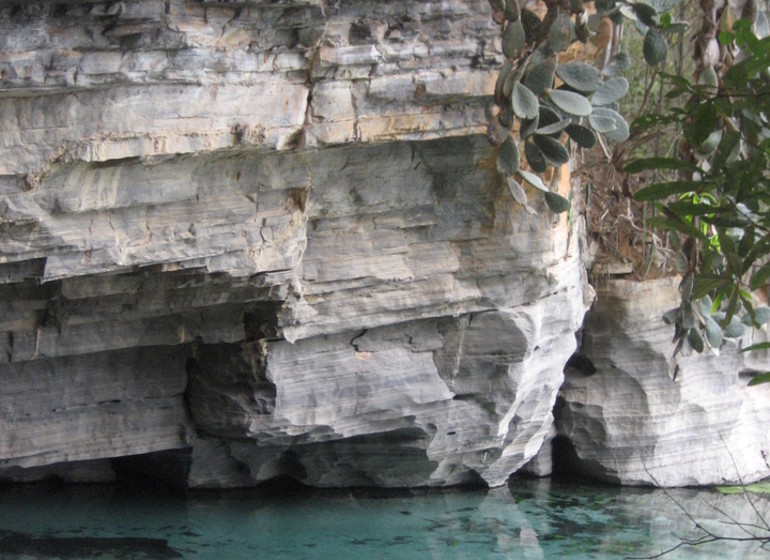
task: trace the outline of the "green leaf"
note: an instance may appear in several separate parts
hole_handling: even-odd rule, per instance
[[[533,92],[523,84],[517,83],[513,86],[512,97],[512,105],[514,113],[521,119],[533,119],[537,117],[539,112],[539,103],[537,98]]]
[[[541,20],[535,13],[528,9],[525,8],[521,10],[520,19],[522,22],[525,33],[526,41],[529,44],[534,43],[537,39],[541,24]]]
[[[515,139],[509,134],[500,147],[497,159],[497,170],[504,175],[512,175],[519,171],[520,165],[520,153]]]
[[[649,27],[654,27],[657,23],[655,19],[657,15],[657,11],[654,7],[644,3],[638,2],[631,5],[632,6],[633,11],[637,18],[645,25]]]
[[[592,105],[584,96],[578,93],[562,90],[552,90],[547,90],[547,94],[553,103],[560,109],[571,115],[580,116],[588,116],[592,111]]]
[[[754,309],[754,320],[757,324],[761,326],[770,321],[770,307],[760,307]]]
[[[667,57],[668,50],[668,46],[665,40],[659,31],[654,27],[650,27],[646,32],[643,44],[643,55],[646,62],[651,66],[655,66],[665,61]]]
[[[581,125],[571,124],[565,129],[570,138],[578,144],[581,148],[590,149],[596,144],[597,138],[593,131],[588,128]]]
[[[693,291],[692,299],[700,299],[717,289],[727,285],[731,282],[728,278],[720,277],[710,277],[699,275],[695,280]]]
[[[533,171],[540,173],[546,172],[547,164],[545,157],[540,149],[531,141],[528,140],[524,143],[526,160]]]
[[[558,66],[556,70],[556,75],[566,84],[577,91],[586,92],[593,92],[597,90],[601,84],[600,71],[595,67],[583,62],[569,62]]]
[[[508,58],[514,59],[518,57],[526,46],[526,39],[525,34],[521,20],[519,18],[518,20],[509,22],[506,27],[502,39],[502,44],[503,54]]]
[[[729,46],[735,39],[735,33],[728,31],[724,31],[719,33],[718,40],[721,45]]]
[[[711,316],[705,318],[705,331],[708,344],[715,349],[720,349],[723,339],[723,333],[722,329],[719,325]]]
[[[735,316],[733,316],[730,321],[725,327],[723,332],[725,337],[730,338],[738,338],[744,335],[747,329],[745,325]]]
[[[759,384],[766,383],[770,382],[770,371],[762,374],[754,376],[749,382],[747,386],[754,386]],[[768,484],[768,488],[762,493],[770,493],[770,484]]]
[[[699,167],[689,162],[676,158],[653,157],[636,160],[625,166],[624,171],[627,173],[638,173],[645,170],[654,169],[660,170],[663,169],[684,170],[691,171],[698,171]]]
[[[524,80],[525,85],[538,97],[546,89],[552,87],[555,71],[557,65],[556,56],[552,55],[547,57],[537,64],[529,67]]]
[[[626,52],[620,52],[611,58],[609,62],[602,71],[603,75],[611,77],[620,75],[628,69],[631,65],[631,60],[629,56]]]
[[[528,213],[535,216],[538,213],[528,204],[528,200],[525,192],[522,186],[515,180],[511,177],[507,177],[507,184],[509,191],[516,202],[523,206]]]
[[[618,142],[622,142],[629,138],[630,133],[628,125],[624,118],[616,111],[613,110],[606,107],[595,107],[594,112],[601,116],[609,116],[613,118],[615,123],[615,129],[605,133],[606,138],[612,141]]]
[[[689,29],[690,25],[687,21],[673,21],[668,25],[664,28],[664,32],[668,35],[685,32]]]
[[[704,142],[715,129],[717,122],[717,114],[716,109],[713,104],[707,103],[700,103],[692,111],[692,119],[684,125],[683,131],[688,142],[693,146],[698,147]]]
[[[704,344],[702,339],[695,328],[689,330],[688,337],[688,341],[693,349],[698,353],[702,353],[704,349]]]
[[[768,280],[770,277],[770,262],[767,262],[752,274],[750,285],[751,290],[754,291],[767,284]]]
[[[520,128],[520,134],[521,138],[525,139],[532,135],[538,127],[539,123],[539,115],[533,119],[527,120],[522,120]]]
[[[556,123],[562,120],[562,115],[554,109],[546,105],[541,104],[539,114],[540,128]]]
[[[563,119],[561,120],[543,127],[536,130],[535,133],[539,135],[557,135],[563,131],[572,123],[571,119]]]
[[[544,192],[551,192],[548,188],[539,177],[533,173],[528,172],[522,169],[518,172],[522,179],[534,187]]]
[[[713,187],[713,183],[701,181],[683,180],[685,181],[676,181],[656,183],[642,189],[634,194],[634,199],[638,201],[651,201],[663,199],[675,194],[680,194],[690,192],[699,192],[707,189]]]
[[[590,126],[598,133],[606,133],[614,131],[617,128],[615,119],[610,116],[598,114],[594,112],[588,118]]]
[[[504,93],[504,85],[507,78],[513,71],[513,64],[510,59],[506,58],[503,62],[501,69],[496,82],[494,95],[496,103],[501,106],[503,105]]]
[[[597,106],[609,105],[616,102],[626,94],[629,88],[629,83],[625,77],[616,77],[608,80],[601,84],[601,85],[592,96],[591,101],[592,105]]]
[[[750,352],[762,350],[766,350],[770,349],[770,342],[761,342],[763,343],[758,343],[741,349],[740,352]]]
[[[548,41],[552,49],[557,53],[565,50],[570,46],[573,28],[572,20],[567,13],[560,13],[551,25],[548,36]]]
[[[506,0],[505,4],[504,13],[505,17],[509,22],[513,22],[519,19],[520,13],[519,5],[517,0]]]
[[[560,213],[569,211],[570,207],[570,203],[568,199],[556,193],[550,191],[545,193],[545,199],[547,204],[552,211],[556,213]]]
[[[535,135],[533,138],[534,144],[541,150],[547,161],[556,166],[569,162],[569,153],[566,147],[559,141],[549,136]]]

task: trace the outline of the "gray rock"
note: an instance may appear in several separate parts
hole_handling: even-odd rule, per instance
[[[770,358],[765,351],[749,355],[738,351],[750,343],[747,339],[727,343],[718,357],[707,353],[677,358],[679,370],[676,382],[669,377],[668,361],[673,352],[672,327],[663,323],[661,315],[678,304],[678,278],[640,282],[610,280],[599,287],[597,301],[586,320],[583,351],[596,370],[593,374],[569,369],[560,394],[561,406],[557,414],[557,431],[569,439],[575,453],[573,466],[594,477],[623,484],[674,486],[705,485],[756,481],[769,475],[768,454],[770,449],[770,385],[746,386],[751,373],[770,368]],[[766,339],[766,332],[760,331],[755,336]]]
[[[484,139],[484,107],[492,92],[500,60],[498,31],[485,0],[433,2],[349,2],[338,8],[321,1],[210,3],[170,1],[48,3],[42,0],[0,7],[0,124],[4,133],[0,148],[0,418],[0,467],[6,471],[144,454],[126,468],[144,468],[163,456],[190,462],[188,484],[203,487],[249,486],[283,473],[313,485],[435,486],[471,482],[499,485],[537,452],[552,422],[551,408],[583,314],[583,273],[578,252],[579,228],[535,202],[542,215],[533,218],[513,203],[494,167],[494,153]],[[192,447],[191,454],[150,455]]]

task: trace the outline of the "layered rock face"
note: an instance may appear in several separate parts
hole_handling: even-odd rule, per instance
[[[587,316],[582,351],[593,367],[581,370],[568,368],[557,411],[557,429],[573,449],[572,466],[594,477],[617,483],[674,486],[750,482],[770,475],[770,388],[766,385],[746,386],[752,376],[770,368],[768,352],[740,353],[740,347],[752,343],[748,338],[726,343],[718,357],[708,353],[677,358],[679,371],[675,381],[670,378],[668,363],[673,351],[672,327],[663,323],[661,315],[678,304],[678,278],[642,282],[611,280],[598,287],[595,306]],[[767,338],[763,330],[753,335],[758,342]]]
[[[499,47],[487,0],[447,2],[222,2],[33,2],[1,6],[0,163],[0,341],[0,476],[22,478],[55,472],[77,479],[109,477],[103,459],[191,448],[186,483],[198,487],[247,486],[282,474],[318,486],[372,485],[413,486],[483,482],[496,486],[536,454],[552,423],[551,410],[583,316],[583,273],[577,249],[577,225],[542,208],[536,218],[517,208],[494,169],[494,153],[483,138],[483,107],[494,84]]]

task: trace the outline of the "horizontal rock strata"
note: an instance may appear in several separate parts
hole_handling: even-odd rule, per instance
[[[750,482],[770,475],[770,386],[746,386],[751,376],[770,368],[770,359],[765,351],[747,354],[738,351],[751,342],[747,339],[726,343],[718,357],[707,353],[676,358],[680,369],[675,382],[669,376],[668,361],[673,352],[672,327],[662,322],[663,314],[678,304],[678,278],[641,282],[611,280],[599,287],[596,304],[586,318],[583,353],[593,366],[588,370],[568,369],[557,410],[558,433],[567,438],[574,451],[574,466],[585,473],[611,482],[676,486]],[[765,331],[757,331],[757,340],[766,338]]]
[[[542,203],[535,218],[514,204],[494,168],[494,153],[480,134],[499,61],[499,35],[485,0],[437,2],[210,2],[145,0],[134,2],[31,2],[0,5],[0,306],[0,478],[66,473],[74,461],[105,478],[103,459],[192,448],[187,483],[193,486],[248,486],[281,474],[319,486],[361,485],[410,486],[483,482],[496,485],[534,456],[552,424],[551,409],[583,315],[582,276],[577,244],[578,223],[552,215]]]

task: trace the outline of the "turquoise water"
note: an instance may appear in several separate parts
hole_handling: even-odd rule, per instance
[[[653,555],[699,533],[674,499],[694,518],[719,534],[745,535],[726,518],[757,523],[756,514],[743,495],[725,496],[714,491],[680,490],[669,492],[557,483],[546,480],[516,480],[507,488],[473,491],[457,490],[374,495],[355,491],[286,494],[233,491],[176,495],[150,489],[137,490],[105,486],[48,487],[40,486],[0,488],[0,546],[0,559],[58,558],[180,558],[200,560],[281,559],[466,559],[614,558]],[[679,549],[665,558],[770,558],[770,552],[757,549],[757,543],[719,543]],[[770,512],[770,498],[755,495],[755,505],[760,512]]]

